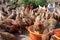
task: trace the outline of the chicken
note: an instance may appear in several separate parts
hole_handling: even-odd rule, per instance
[[[0,11],[0,21],[4,21],[2,20],[6,19],[6,16],[4,16],[2,11]]]
[[[50,19],[45,20],[43,25],[44,27],[43,35],[42,36],[42,40],[49,40],[49,36],[51,36],[50,33],[55,27],[55,26],[57,22],[54,18],[50,18]],[[52,34],[53,34],[53,33],[52,32]]]
[[[40,13],[40,11],[42,7],[39,5],[39,9],[38,9],[37,13]]]
[[[27,20],[28,19],[24,18],[22,20],[25,26],[26,25],[27,27],[28,23],[27,25]]]
[[[5,7],[1,7],[2,12],[4,12],[7,16],[8,14]]]
[[[44,28],[40,23],[40,21],[36,22],[34,22],[33,29],[34,32],[38,34],[39,34],[43,33],[44,29]]]
[[[46,20],[50,18],[51,14],[50,16],[49,12],[46,12],[45,15]]]
[[[44,21],[44,22],[43,26],[49,29],[49,31],[50,31],[55,28],[55,26],[57,22],[54,18],[50,18],[50,19]]]
[[[10,16],[12,14],[12,10],[10,10],[9,6],[7,9],[8,16]],[[15,15],[15,14],[14,13],[14,15]]]
[[[36,18],[33,26],[33,30],[34,32],[39,34],[42,33],[43,33],[44,27],[42,26],[42,22],[43,22],[40,18],[40,14],[39,16],[36,17],[38,18]]]
[[[55,27],[57,23],[57,22],[54,18],[50,18],[49,20],[50,26],[49,31],[50,31],[55,28]]]
[[[29,13],[29,9],[30,8],[26,7],[24,12],[25,14],[25,15],[29,16],[30,14]]]
[[[59,13],[60,10],[57,8],[54,13],[54,18],[59,21],[60,21],[60,11]]]
[[[18,24],[19,23],[14,22],[16,21],[12,19],[7,19],[5,20],[1,23],[0,27],[5,29],[5,31],[12,32],[16,31],[15,30],[20,34],[21,34],[21,30]]]
[[[53,18],[50,18],[49,20],[52,25],[56,25],[57,21]]]
[[[12,25],[2,24],[2,28],[5,28],[4,29],[4,30],[11,33],[15,31],[15,30]],[[3,26],[4,26],[5,27],[3,27]]]
[[[23,10],[21,10],[21,14],[20,15],[22,18],[26,16],[25,15]]]
[[[0,40],[18,40],[14,35],[6,32],[1,32],[0,30]]]
[[[32,25],[33,24],[33,20],[30,18],[25,18],[27,19],[26,23],[27,21],[28,25]]]
[[[15,21],[18,23],[16,24],[20,24],[18,25],[22,27],[23,25],[22,19],[20,17],[20,12],[19,14],[17,9],[17,13],[16,11],[17,15]]]
[[[36,17],[35,22],[42,20],[40,19],[40,15]]]
[[[2,15],[0,10],[0,22],[2,19]]]
[[[15,19],[16,15],[16,14],[15,10],[12,10],[12,14],[7,17],[7,19]]]
[[[5,23],[5,26],[9,25],[10,26],[14,24],[16,24],[16,22],[12,19],[7,19],[3,21],[0,21],[1,22],[0,27],[2,24],[2,27]]]
[[[3,24],[11,25],[16,24],[18,24],[14,21],[16,20],[11,19],[7,19],[3,21]]]
[[[29,15],[30,13],[29,19],[32,21],[29,21],[33,23],[31,24],[33,24],[35,20],[35,16],[33,10],[30,10]]]
[[[39,25],[39,22],[35,22],[33,26],[33,32],[37,33],[37,34],[41,33],[41,31],[40,33],[41,29]]]

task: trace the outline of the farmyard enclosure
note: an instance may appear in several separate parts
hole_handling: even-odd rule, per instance
[[[60,0],[0,0],[0,40],[60,40]]]

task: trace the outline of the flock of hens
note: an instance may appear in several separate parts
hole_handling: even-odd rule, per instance
[[[56,21],[57,18],[59,20],[60,17],[59,12],[57,10],[55,11],[51,14],[51,12],[48,10],[48,8],[44,6],[44,7],[42,7],[40,6],[38,7],[39,8],[33,9],[33,6],[32,5],[27,5],[25,8],[24,4],[19,7],[18,7],[15,4],[16,1],[14,3],[14,7],[11,10],[9,5],[9,3],[6,2],[5,4],[3,1],[2,4],[0,5],[1,7],[0,7],[0,30],[1,32],[0,33],[2,36],[3,37],[3,40],[4,40],[5,37],[3,37],[3,36],[6,36],[7,34],[12,33],[12,32],[17,31],[20,35],[22,32],[23,28],[24,30],[27,30],[28,26],[34,25],[33,30],[34,30],[34,32],[37,32],[38,31],[39,32],[40,31],[41,34],[43,30],[42,29],[44,28],[45,29],[47,28],[47,30],[44,31],[46,35],[46,32],[45,31],[49,30],[49,31],[53,29],[55,26],[56,25],[57,21]],[[6,33],[6,35],[4,34],[4,32],[2,32],[2,29],[4,29],[4,31],[9,32],[9,33]],[[41,26],[43,24],[45,27],[42,28],[42,27],[38,27],[38,26]],[[9,38],[13,40],[17,40],[17,39],[12,39],[15,38],[14,36],[13,38]],[[8,38],[6,39],[5,40],[8,40]],[[51,27],[48,27],[48,26],[51,26]],[[39,25],[39,23],[41,24]],[[50,24],[49,21],[50,21]],[[44,37],[43,40],[44,40]],[[44,23],[44,24],[43,23]],[[47,26],[47,27],[46,26]],[[52,26],[53,26],[53,27]],[[40,30],[41,30],[41,31]],[[45,36],[44,36],[45,37]],[[2,40],[2,39],[1,40]]]

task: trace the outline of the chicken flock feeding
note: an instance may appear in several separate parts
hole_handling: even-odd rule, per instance
[[[45,6],[44,7],[42,7],[39,5],[39,7],[35,9],[34,10],[32,5],[27,6],[25,7],[24,4],[22,6],[18,7],[14,4],[15,6],[11,10],[9,5],[9,3],[6,3],[6,4],[3,3],[1,6],[1,9],[0,9],[0,29],[2,31],[3,28],[7,32],[11,33],[14,32],[15,30],[19,33],[21,34],[23,29],[27,30],[28,27],[29,26],[33,25],[33,30],[32,31],[36,33],[39,34],[39,33],[42,33],[45,34],[45,35],[44,34],[42,38],[43,40],[46,40],[47,38],[45,38],[45,36],[47,37],[48,35],[47,35],[47,32],[49,32],[54,29],[57,22],[57,18],[58,18],[58,20],[60,20],[60,15],[58,15],[59,13],[58,10],[56,10],[54,12],[50,12],[47,7],[47,8]],[[15,2],[14,2],[15,3]],[[46,35],[47,35],[47,36]]]

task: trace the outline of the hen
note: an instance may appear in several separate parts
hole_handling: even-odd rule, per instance
[[[7,17],[7,19],[15,19],[16,15],[16,14],[15,10],[12,10],[12,14]]]
[[[6,32],[0,32],[0,40],[18,40],[14,35]]]

